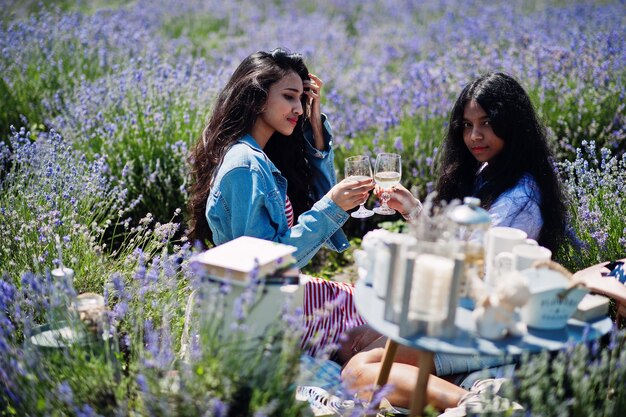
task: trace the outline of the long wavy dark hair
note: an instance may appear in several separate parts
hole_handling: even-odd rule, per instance
[[[270,87],[291,72],[297,73],[302,80],[309,80],[309,73],[302,56],[280,48],[269,52],[261,51],[252,54],[245,58],[235,70],[230,79],[218,95],[208,122],[191,153],[190,160],[192,176],[189,207],[190,217],[189,237],[192,242],[204,245],[213,239],[205,214],[207,200],[217,171],[222,162],[227,151],[234,143],[250,131],[262,111],[267,99]],[[270,139],[264,151],[288,181],[288,194],[297,215],[311,207],[309,178],[310,170],[304,158],[304,140],[302,127],[308,111],[306,96],[302,96],[304,115],[300,117],[292,135],[288,137],[275,133]]]
[[[447,134],[444,141],[440,165],[440,176],[436,187],[438,200],[450,201],[456,198],[472,195],[480,198],[484,208],[489,209],[498,196],[515,185],[525,173],[532,174],[538,186],[541,194],[540,210],[543,218],[543,224],[538,241],[542,245],[555,250],[564,236],[566,211],[563,194],[554,162],[553,156],[548,144],[545,128],[538,118],[531,100],[520,84],[512,76],[499,72],[484,75],[469,83],[462,91],[451,111]],[[463,139],[464,107],[470,100],[475,100],[488,115],[495,134],[504,141],[504,148],[487,166],[481,173],[484,180],[483,185],[479,190],[475,190],[476,173],[482,164],[476,160],[467,148]]]

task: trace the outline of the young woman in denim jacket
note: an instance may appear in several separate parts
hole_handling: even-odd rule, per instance
[[[304,266],[325,243],[339,252],[349,246],[341,228],[349,216],[346,212],[366,199],[373,186],[372,181],[351,182],[345,180],[335,185],[331,131],[327,121],[322,122],[319,101],[321,80],[308,72],[301,56],[278,49],[271,52],[257,52],[244,59],[218,97],[212,114],[193,152],[193,173],[195,178],[191,199],[192,223],[191,237],[195,240],[211,240],[217,245],[243,235],[256,237],[292,245],[297,248],[295,255],[298,267]],[[289,199],[297,220],[290,228],[286,214],[286,203]],[[290,178],[285,178],[277,165],[281,165]],[[264,151],[266,147],[271,150],[271,158]]]
[[[365,201],[374,185],[372,180],[336,182],[333,160],[332,135],[329,124],[320,110],[321,80],[309,72],[301,56],[278,49],[271,52],[257,52],[244,59],[218,96],[212,114],[192,154],[194,182],[192,186],[190,208],[192,216],[191,238],[194,242],[211,240],[217,245],[245,235],[295,246],[296,267],[303,267],[324,244],[338,252],[350,246],[341,228],[349,216],[346,212]],[[309,340],[323,340],[308,351],[313,353],[324,344],[333,343],[348,326],[363,323],[352,303],[352,287],[346,284],[309,277],[304,290],[304,311],[306,321],[302,347],[308,347]],[[338,319],[310,319],[328,302],[337,301]]]
[[[535,112],[531,100],[521,85],[512,77],[503,73],[489,73],[470,82],[462,91],[451,111],[447,135],[444,141],[439,180],[436,187],[438,201],[449,201],[467,196],[479,197],[483,206],[490,214],[493,226],[507,226],[522,229],[531,237],[554,252],[564,237],[566,211],[563,197],[544,128]],[[340,362],[346,362],[344,376],[356,389],[371,386],[380,367],[385,337],[364,326],[353,330]],[[469,393],[439,377],[429,380],[428,393],[429,401],[440,409],[452,408],[445,416],[465,416],[465,405],[482,401],[478,394],[489,385],[499,388],[503,380],[485,381]],[[417,372],[417,357],[414,351],[400,347],[388,381],[396,387],[389,400],[395,405],[407,406],[410,393],[413,389]],[[493,356],[474,356],[435,354],[434,367],[437,376],[451,379],[456,374],[466,374],[476,370],[502,365],[503,358]],[[388,204],[410,221],[420,214],[422,205],[403,185],[395,185]]]

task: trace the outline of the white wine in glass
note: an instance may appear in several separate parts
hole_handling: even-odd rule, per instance
[[[392,215],[396,213],[396,211],[389,207],[387,203],[390,197],[389,193],[387,191],[400,182],[401,178],[401,158],[399,154],[391,153],[381,153],[377,155],[375,169],[374,180],[377,185],[381,187],[384,191],[382,195],[382,205],[373,209],[375,213],[383,215]]]
[[[345,178],[359,181],[372,178],[372,171],[369,157],[360,155],[346,158],[345,161]],[[351,213],[351,216],[355,218],[366,218],[372,216],[374,212],[365,208],[364,203],[362,203],[357,211]]]

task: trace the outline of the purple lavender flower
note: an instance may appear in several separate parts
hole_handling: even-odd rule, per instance
[[[138,384],[139,388],[142,392],[147,393],[149,392],[149,388],[148,383],[146,377],[142,374],[138,374],[136,377],[136,383]]]
[[[229,406],[222,401],[216,398],[215,398],[210,401],[209,406],[212,410],[212,416],[217,417],[224,417],[227,415]]]
[[[92,407],[86,404],[85,404],[80,407],[75,409],[76,416],[79,417],[98,417],[98,415]]]
[[[74,394],[72,389],[69,384],[65,380],[57,386],[57,394],[59,399],[64,403],[69,406],[73,405],[74,401]]]

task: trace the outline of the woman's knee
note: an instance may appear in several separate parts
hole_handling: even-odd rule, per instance
[[[373,365],[378,365],[381,363],[384,352],[384,348],[376,348],[371,350],[360,352],[353,356],[345,365],[341,374],[343,380],[350,381],[359,385],[361,382],[370,383],[370,381],[364,381],[364,379],[369,379],[371,372],[369,372]]]
[[[344,366],[357,354],[362,351],[378,345],[377,343],[383,336],[367,325],[362,325],[352,328],[347,332],[345,340],[341,342],[339,349],[334,353],[331,359],[343,366]]]

